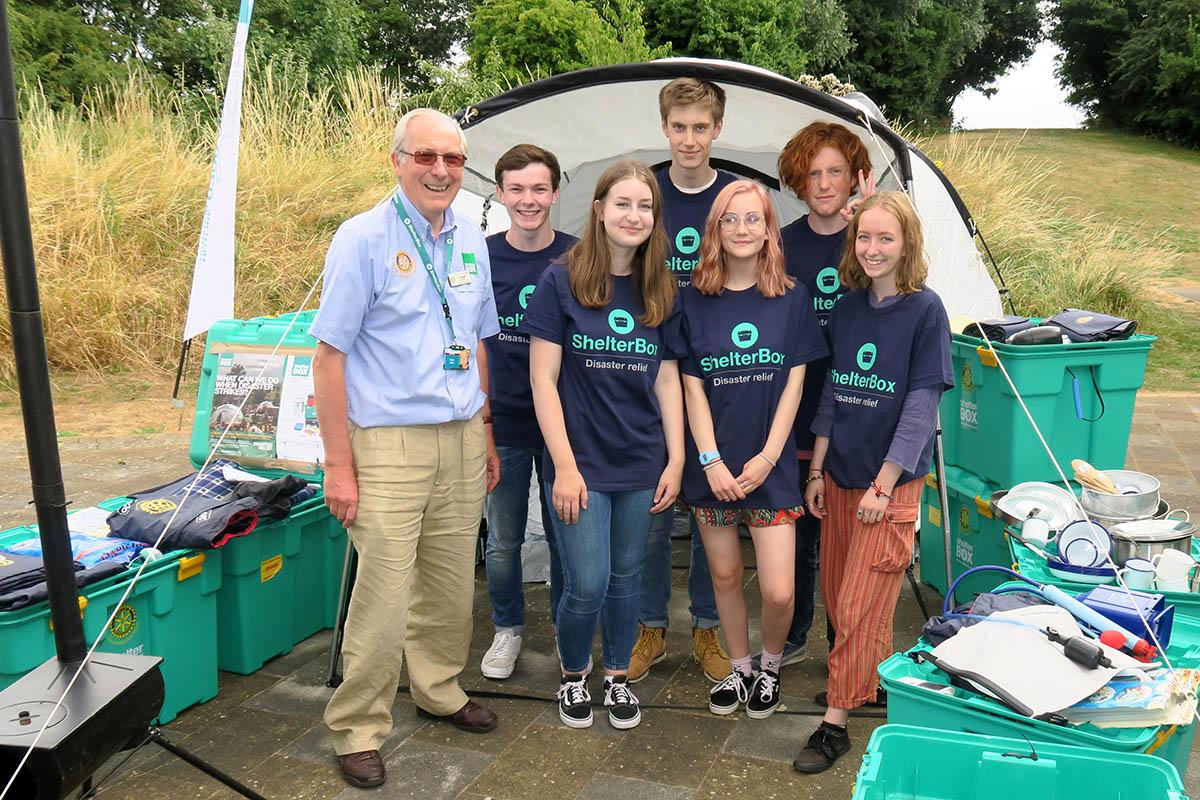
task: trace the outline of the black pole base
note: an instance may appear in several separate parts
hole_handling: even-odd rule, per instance
[[[266,800],[266,798],[209,763],[201,759],[192,753],[167,739],[157,727],[150,727],[149,732],[149,740],[221,783],[234,792],[250,800]]]

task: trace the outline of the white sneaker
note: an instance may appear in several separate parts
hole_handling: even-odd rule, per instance
[[[522,637],[518,635],[511,629],[503,628],[496,631],[492,644],[484,655],[481,664],[481,671],[484,677],[497,680],[502,680],[510,677],[514,670],[522,645]]]

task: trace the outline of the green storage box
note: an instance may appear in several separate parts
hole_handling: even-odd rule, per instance
[[[161,670],[165,685],[165,697],[158,721],[164,724],[174,719],[182,710],[215,697],[218,692],[217,657],[217,594],[222,581],[221,552],[174,551],[149,565],[105,632],[105,625],[129,585],[133,570],[87,586],[80,593],[80,606],[85,638],[89,646],[104,631],[99,651],[162,657]],[[0,688],[7,687],[56,653],[48,603],[42,603],[19,610],[0,613]],[[0,534],[0,542],[14,542],[37,536],[36,530],[25,526]],[[99,504],[111,510],[120,505],[123,499]]]
[[[1004,531],[1004,523],[994,515],[989,506],[990,496],[998,487],[961,468],[947,467],[946,471],[951,541],[952,572],[954,579],[970,568],[987,564],[1010,567],[1012,562]],[[943,526],[937,479],[934,473],[926,476],[920,519],[920,569],[922,581],[935,588],[944,595],[947,591]],[[984,573],[971,576],[959,584],[956,593],[958,602],[966,602],[976,594],[990,590],[1006,578],[1001,573]]]
[[[268,363],[258,388],[251,387],[252,398],[241,411],[244,423],[231,430],[218,454],[239,461],[249,470],[272,479],[289,473],[320,483],[322,473],[315,457],[315,445],[319,443],[311,387],[311,364],[317,341],[307,333],[316,311],[307,311],[270,318],[219,321],[208,331],[200,376],[189,454],[193,466],[203,465],[226,422],[221,415],[224,406],[235,406],[240,400],[238,382],[248,383]],[[276,428],[286,428],[287,447],[282,453],[273,446],[277,436]],[[267,360],[292,319],[296,320],[273,360]],[[265,402],[273,404],[259,420],[257,407]],[[224,413],[234,414],[236,407]]]
[[[1197,725],[1101,729],[1089,724],[1074,726],[1060,726],[1022,716],[989,698],[956,688],[952,697],[902,682],[905,676],[948,686],[950,677],[927,662],[917,664],[907,654],[897,653],[885,660],[878,668],[881,684],[888,694],[888,722],[956,732],[1013,738],[1090,748],[1117,756],[1141,753],[1158,756],[1168,761],[1182,774],[1186,772]],[[913,650],[929,650],[929,644],[922,639]]]
[[[257,671],[267,660],[290,651],[295,644],[334,624],[346,540],[344,528],[329,513],[320,495],[296,507],[288,518],[260,526],[246,536],[235,539],[222,548],[224,579],[218,598],[218,664],[221,669],[246,675]]]
[[[261,524],[248,535],[234,539],[222,548],[224,579],[218,598],[218,661],[220,669],[245,674],[257,671],[268,659],[289,652],[295,644],[334,624],[346,543],[346,532],[325,507],[322,494],[293,509],[286,519]],[[268,368],[242,413],[246,423],[264,423],[265,433],[240,429],[217,455],[238,461],[249,471],[272,479],[290,473],[317,484],[323,477],[313,445],[319,444],[311,386],[311,360],[317,341],[307,334],[316,311],[305,311],[280,316],[217,322],[208,333],[190,447],[191,462],[199,468],[226,422],[220,415],[221,404],[239,404],[237,381],[247,385],[267,362]],[[273,362],[266,360],[293,322]],[[288,451],[284,452],[283,435],[290,436]],[[254,409],[268,403],[259,417]]]
[[[869,740],[856,781],[852,800],[1009,800],[1016,797],[1049,800],[1187,800],[1178,769],[1160,758],[1136,754],[1118,754],[1087,748],[1039,742],[1034,749],[1025,739],[965,734],[948,737],[943,732],[907,725],[888,724],[876,729]]]
[[[1137,390],[1142,386],[1147,358],[1155,337],[1138,334],[1126,340],[1099,343],[1024,345],[995,344],[995,349],[1068,478],[1072,475],[1070,460],[1082,457],[1098,469],[1123,469]],[[944,394],[940,406],[946,464],[963,468],[1005,489],[1023,481],[1060,481],[1057,472],[983,339],[955,334],[951,349],[957,385]],[[1077,379],[1083,419],[1077,414],[1074,383]]]

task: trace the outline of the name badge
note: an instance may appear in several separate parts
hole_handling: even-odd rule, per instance
[[[448,280],[451,287],[458,287],[468,285],[472,282],[472,277],[470,273],[464,270],[465,271],[451,272],[448,276]]]
[[[465,370],[469,369],[470,363],[470,350],[463,346],[459,345],[451,345],[445,348],[443,355],[443,367],[447,370]]]
[[[470,252],[464,252],[462,255],[462,261],[465,268],[471,275],[478,275],[478,264],[474,253]]]

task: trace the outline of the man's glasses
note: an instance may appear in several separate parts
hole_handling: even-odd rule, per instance
[[[447,169],[462,169],[468,159],[465,155],[458,153],[452,153],[440,154],[434,151],[422,150],[414,152],[407,151],[400,149],[400,153],[410,156],[419,166],[433,166],[440,157]]]
[[[743,216],[733,213],[727,213],[718,218],[722,230],[729,232],[736,231],[740,224],[743,222],[748,230],[753,231],[762,229],[765,224],[765,217],[761,214],[757,212],[750,212]]]

